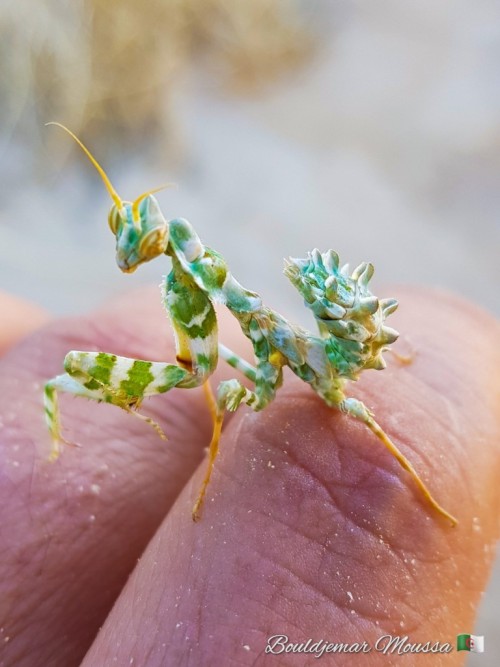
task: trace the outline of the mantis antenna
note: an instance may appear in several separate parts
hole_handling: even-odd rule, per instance
[[[152,194],[171,187],[176,187],[176,183],[168,183],[148,191],[142,194],[133,202],[132,207],[132,219],[135,225],[140,221],[139,208],[140,203],[147,197]]]
[[[100,175],[110,196],[120,212],[121,214],[124,210],[123,203],[110,181],[104,170],[86,147],[75,134],[62,124],[58,122],[50,122],[45,125],[54,125],[59,127],[69,134],[81,148],[85,153]]]

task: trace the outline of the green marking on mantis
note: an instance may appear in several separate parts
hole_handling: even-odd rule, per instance
[[[129,396],[141,398],[144,396],[144,391],[155,378],[151,371],[152,363],[147,361],[135,360],[132,366],[128,372],[128,376],[126,380],[122,380],[120,384],[120,389],[124,391]]]
[[[303,259],[291,259],[285,265],[285,274],[300,293],[317,321],[318,333],[312,333],[287,321],[283,316],[262,304],[259,295],[244,288],[234,279],[222,256],[203,244],[189,222],[180,218],[166,222],[152,191],[144,193],[132,203],[121,200],[101,167],[81,142],[65,126],[60,126],[74,138],[97,169],[113,201],[107,222],[116,238],[116,261],[122,272],[133,272],[140,264],[164,255],[172,259],[172,270],[163,286],[165,306],[169,313],[176,338],[177,364],[129,359],[101,352],[69,352],[65,360],[65,373],[50,380],[45,387],[45,417],[53,439],[52,461],[59,455],[62,441],[56,391],[62,391],[94,400],[110,402],[147,421],[161,433],[161,429],[151,420],[135,411],[145,397],[179,388],[204,386],[214,422],[213,434],[209,449],[209,465],[193,510],[193,518],[198,519],[215,460],[225,411],[236,410],[243,402],[257,412],[269,405],[282,383],[284,365],[288,367],[314,390],[330,407],[338,409],[363,423],[384,445],[410,475],[429,504],[454,525],[457,520],[437,503],[411,464],[382,429],[362,402],[344,395],[348,380],[357,380],[363,370],[385,368],[383,354],[397,338],[397,332],[384,324],[385,320],[397,307],[396,299],[378,299],[367,286],[373,274],[373,265],[364,262],[351,273],[347,266],[340,267],[338,254],[331,250],[324,253],[314,250]],[[253,348],[255,367],[218,342],[216,317],[213,305],[217,302],[224,304],[236,319]],[[253,383],[253,390],[248,389],[237,379],[221,382],[215,400],[209,388],[208,379],[215,369],[219,356]]]

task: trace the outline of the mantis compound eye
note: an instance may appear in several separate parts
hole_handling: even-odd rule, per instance
[[[168,225],[155,228],[148,232],[141,240],[139,248],[139,255],[146,261],[164,253],[168,244]]]
[[[108,215],[108,223],[112,233],[116,236],[119,226],[122,221],[122,217],[118,208],[115,204],[111,208]]]

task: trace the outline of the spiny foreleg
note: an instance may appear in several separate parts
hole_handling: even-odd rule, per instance
[[[71,444],[61,435],[61,426],[58,399],[58,392],[65,392],[70,393],[75,396],[80,396],[99,401],[104,400],[104,396],[101,390],[91,391],[78,381],[66,373],[55,377],[46,383],[44,389],[44,402],[45,420],[52,438],[52,445],[49,460],[54,461],[60,456],[62,443]]]
[[[61,429],[58,405],[58,392],[63,392],[97,401],[103,401],[116,405],[153,426],[159,434],[164,435],[159,426],[152,419],[134,412],[145,397],[166,392],[190,379],[195,382],[188,371],[176,365],[128,358],[106,353],[72,351],[67,354],[64,363],[66,373],[58,376],[47,382],[44,393],[45,416],[52,438],[51,460],[57,459],[61,451],[61,443],[65,441],[61,434]],[[199,378],[198,385],[203,381]]]
[[[435,500],[427,487],[411,463],[402,453],[391,440],[377,422],[373,419],[373,415],[361,401],[353,398],[347,398],[340,403],[339,408],[346,413],[365,424],[384,445],[404,469],[409,473],[429,504],[439,513],[449,520],[454,525],[458,524],[456,518],[450,514]]]

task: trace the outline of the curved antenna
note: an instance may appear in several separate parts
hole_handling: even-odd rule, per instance
[[[148,191],[142,194],[133,202],[132,207],[132,219],[135,225],[140,222],[139,207],[140,203],[148,196],[162,190],[172,187],[177,187],[177,184],[173,183],[168,183],[154,189]]]
[[[102,179],[110,196],[121,213],[123,210],[123,202],[115,190],[105,172],[97,161],[90,152],[75,134],[59,122],[48,122],[45,126],[54,125],[59,127],[69,134],[82,149],[98,172]]]

